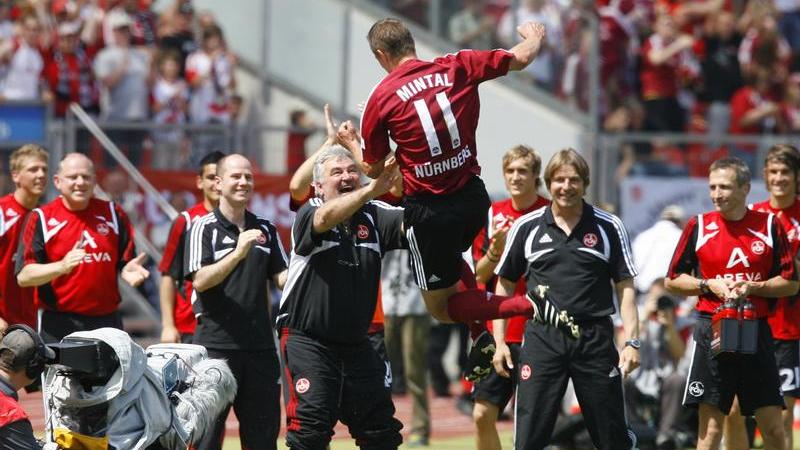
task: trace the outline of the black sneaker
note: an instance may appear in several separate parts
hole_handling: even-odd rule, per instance
[[[492,335],[485,330],[474,341],[468,357],[468,371],[463,375],[467,380],[473,382],[477,382],[489,375],[494,369],[492,363],[492,359],[496,349],[494,339]]]
[[[541,285],[537,285],[536,288],[528,292],[526,296],[531,303],[534,309],[533,320],[556,327],[568,333],[577,339],[580,335],[580,329],[574,322],[574,318],[565,311],[560,311],[548,298],[548,286]]]

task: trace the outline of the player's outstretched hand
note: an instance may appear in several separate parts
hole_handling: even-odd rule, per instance
[[[147,256],[145,253],[141,253],[130,261],[124,266],[120,275],[127,283],[134,287],[139,286],[149,275],[149,271],[144,268],[143,264]]]
[[[370,187],[372,190],[372,198],[378,197],[389,191],[398,181],[401,176],[398,164],[394,156],[389,156],[384,163],[384,169],[378,177],[370,182]]]
[[[329,145],[337,142],[337,127],[332,117],[330,105],[326,103],[324,106],[324,112],[326,128],[326,135],[327,133],[326,141]]]
[[[339,127],[337,133],[337,138],[340,144],[349,150],[354,151],[351,149],[360,147],[361,144],[359,135],[352,121],[349,120],[342,123]]]
[[[78,240],[71,250],[61,259],[61,274],[65,275],[71,273],[71,271],[81,263],[86,255],[85,251],[83,248],[84,244],[82,240]]]
[[[545,41],[546,37],[546,28],[544,24],[539,22],[534,22],[530,21],[518,26],[517,30],[520,36],[525,40],[529,40],[537,45],[534,53],[538,53]]]

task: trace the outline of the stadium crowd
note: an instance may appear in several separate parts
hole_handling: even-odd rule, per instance
[[[133,123],[151,121],[159,125],[229,123],[242,99],[236,95],[236,80],[234,74],[238,59],[227,47],[222,30],[209,12],[196,12],[190,0],[171,0],[159,14],[153,10],[151,1],[129,0],[26,0],[0,2],[0,97],[5,101],[44,100],[53,104],[54,116],[63,118],[70,103],[75,102],[92,115],[104,121]],[[143,147],[152,149],[152,163],[161,168],[178,168],[190,159],[188,137],[180,130],[165,128],[149,134],[140,130],[115,130],[110,135],[135,163],[141,162]],[[200,153],[220,144],[209,138],[196,137],[192,140]],[[89,147],[88,132],[78,137],[78,146],[83,152]]]
[[[712,197],[724,221],[748,215],[772,250],[759,276],[783,282],[779,289],[700,271],[694,249],[698,224],[675,205],[663,209],[659,221],[629,244],[627,233],[617,217],[582,200],[590,181],[588,165],[574,150],[564,150],[546,164],[530,146],[509,148],[501,164],[509,198],[489,204],[470,162],[461,173],[468,181],[425,196],[434,183],[405,173],[403,185],[376,106],[366,103],[366,128],[358,131],[349,121],[337,126],[326,109],[326,141],[316,153],[295,162],[290,189],[293,209],[298,211],[288,255],[274,225],[246,210],[253,190],[253,166],[243,155],[214,152],[195,156],[200,203],[192,206],[173,199],[182,213],[165,234],[160,288],[164,342],[199,342],[234,365],[241,393],[232,407],[240,417],[243,447],[272,449],[277,435],[278,388],[279,368],[276,349],[286,365],[288,442],[294,448],[325,448],[337,418],[348,424],[356,441],[370,448],[396,448],[401,437],[387,389],[415,397],[409,446],[428,446],[431,428],[427,402],[428,369],[435,395],[450,396],[450,381],[441,369],[441,352],[454,329],[480,343],[491,333],[496,349],[488,372],[477,372],[461,348],[461,368],[475,383],[462,383],[476,403],[466,405],[476,424],[476,448],[500,448],[495,426],[518,384],[532,378],[531,365],[552,364],[554,375],[535,372],[522,401],[528,423],[520,425],[530,449],[549,439],[565,448],[637,446],[628,426],[646,448],[671,449],[721,437],[721,423],[701,405],[699,418],[681,404],[691,375],[711,385],[718,373],[698,375],[691,371],[695,344],[719,299],[748,294],[781,298],[776,339],[797,342],[798,331],[785,326],[796,306],[787,296],[797,279],[786,244],[797,254],[796,220],[775,225],[762,211],[798,218],[797,183],[800,153],[790,145],[773,148],[762,163],[770,198],[747,211],[743,209],[755,156],[754,147],[727,147],[733,157],[711,166]],[[580,12],[600,17],[605,126],[610,130],[684,131],[697,129],[715,133],[787,132],[800,122],[800,75],[793,75],[795,46],[800,54],[800,11],[780,11],[763,2],[625,2],[564,6],[549,0],[523,0],[515,18],[502,3],[469,0],[447,20],[450,37],[460,46],[509,48],[446,61],[476,77],[460,88],[476,96],[478,83],[519,69],[535,83],[584,105],[587,36]],[[196,14],[190,2],[177,0],[159,15],[141,0],[26,2],[0,3],[0,56],[6,61],[0,87],[3,100],[51,100],[59,117],[73,101],[105,120],[212,123],[228,123],[237,102],[233,72],[236,62],[212,16]],[[0,264],[7,265],[0,287],[0,328],[17,321],[37,326],[46,341],[55,341],[74,330],[122,324],[115,295],[91,305],[80,299],[112,283],[86,283],[99,277],[140,286],[150,274],[132,248],[136,216],[126,207],[128,184],[114,171],[104,180],[111,202],[92,198],[96,175],[93,160],[72,152],[60,161],[54,178],[60,197],[32,212],[47,185],[47,152],[29,144],[12,155],[10,171],[17,190],[3,199]],[[476,229],[463,232],[473,275],[442,257],[444,236],[429,221],[467,213],[452,210],[451,201],[478,217]],[[185,135],[166,129],[150,135],[160,167],[176,167],[189,161]],[[392,76],[414,53],[392,55],[392,31],[406,39],[403,26],[392,20],[378,22],[390,30],[369,40],[378,61]],[[785,399],[754,396],[738,387],[697,401],[727,413],[726,398],[744,394],[742,412],[777,406]],[[800,360],[779,360],[767,369],[792,405],[798,389],[783,371],[797,373]],[[582,301],[590,294],[569,292],[581,283],[564,283],[562,277],[587,276],[602,294],[597,304]],[[136,162],[146,135],[128,131],[111,134]],[[277,312],[267,311],[264,277],[286,292]],[[532,264],[550,250],[564,256],[569,273]],[[440,150],[437,135],[416,128],[407,134],[425,142],[426,158]],[[220,448],[224,416],[199,448]],[[554,313],[548,289],[568,304],[572,318]],[[538,359],[547,341],[564,343],[549,359]],[[416,202],[417,218],[389,204]],[[477,307],[451,300],[461,295],[487,300]],[[455,127],[454,148],[475,137]],[[569,374],[575,385],[564,407],[559,407]],[[301,395],[337,376],[319,397]],[[765,429],[772,449],[785,427]],[[536,255],[525,253],[536,237],[536,245],[557,247]],[[279,350],[267,329],[278,315]],[[564,365],[554,363],[561,353],[581,354]],[[630,169],[672,174],[666,165]],[[447,197],[446,206],[434,199],[467,191],[476,198]],[[520,42],[508,39],[515,25],[523,25]],[[33,303],[34,288],[42,316],[19,302]],[[754,259],[765,253],[764,245],[750,244]],[[447,95],[434,99],[451,116]],[[359,186],[361,168],[375,180]],[[598,373],[611,380],[594,390]],[[530,348],[539,339],[537,351],[524,351],[523,334]],[[766,300],[757,312],[766,325]],[[488,204],[486,213],[465,200]],[[533,412],[544,401],[552,412]],[[321,280],[338,279],[335,290]],[[554,389],[541,381],[552,375]],[[731,435],[729,443],[749,438]]]

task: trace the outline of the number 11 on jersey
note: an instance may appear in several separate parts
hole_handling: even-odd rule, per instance
[[[442,150],[429,109],[424,99],[414,100],[414,105],[425,133],[431,156],[438,156],[442,154]],[[460,145],[460,137],[457,124],[456,119],[452,111],[450,102],[445,92],[440,92],[436,94],[436,100],[442,112],[447,128],[451,143],[452,149],[457,149]]]

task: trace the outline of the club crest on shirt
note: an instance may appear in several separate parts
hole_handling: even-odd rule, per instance
[[[310,381],[306,378],[301,378],[296,381],[295,388],[297,393],[300,394],[307,392],[310,387]]]
[[[523,380],[528,380],[532,374],[532,370],[530,366],[531,365],[525,364],[520,368],[520,378]]]
[[[267,240],[266,234],[262,233],[256,239],[256,240],[259,245],[263,245],[266,244]]]
[[[593,233],[588,233],[584,235],[583,240],[583,244],[587,247],[594,248],[597,244],[598,240],[597,236]]]
[[[765,249],[765,245],[763,241],[753,241],[751,244],[751,251],[755,254],[760,255],[764,253]]]
[[[368,238],[369,234],[369,230],[366,225],[360,224],[359,223],[357,230],[357,235],[358,239],[362,239],[363,240]]]
[[[18,216],[18,213],[14,210],[10,208],[8,208],[5,213],[7,217],[13,217]]]

